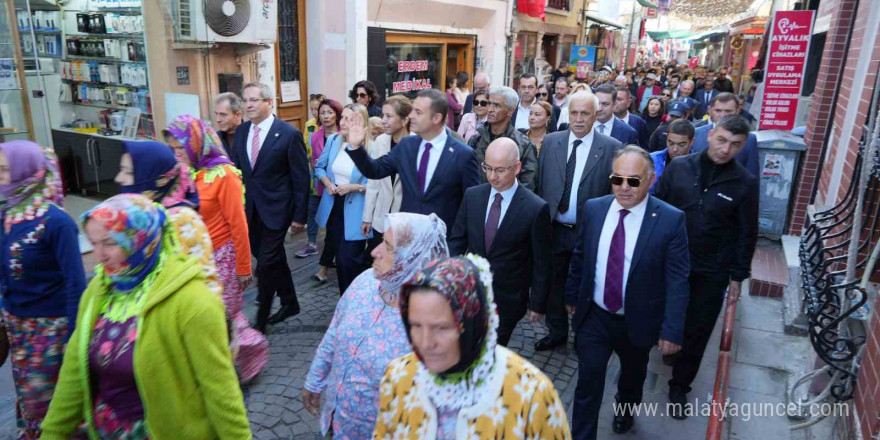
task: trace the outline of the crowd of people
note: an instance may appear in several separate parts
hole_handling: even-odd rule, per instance
[[[617,403],[640,404],[651,349],[657,347],[673,370],[668,399],[680,409],[671,416],[684,419],[688,394],[724,299],[738,301],[757,240],[758,179],[755,137],[724,72],[661,66],[616,71],[609,67],[579,83],[563,64],[545,84],[528,72],[517,79],[518,89],[495,85],[481,72],[471,80],[464,71],[448,80],[446,92],[434,89],[382,99],[371,81],[356,82],[345,105],[320,93],[308,96],[312,117],[301,132],[274,115],[274,93],[263,83],[246,83],[241,97],[229,92],[215,97],[213,126],[193,116],[176,117],[157,141],[126,141],[117,182],[120,192],[75,220],[65,212],[58,163],[51,151],[26,140],[0,144],[0,191],[5,199],[2,245],[3,312],[16,389],[19,438],[242,439],[251,437],[241,389],[262,371],[269,357],[268,329],[301,312],[284,245],[285,236],[306,231],[307,243],[294,257],[319,259],[316,280],[327,283],[329,268],[335,268],[340,300],[303,384],[302,401],[328,438],[561,438],[596,439],[607,366],[612,352],[620,357]],[[580,366],[571,423],[550,378],[506,346],[521,320],[544,323],[548,334],[535,343],[535,351],[555,350],[573,340]],[[79,252],[77,220],[91,243],[97,265],[88,282]],[[244,290],[256,281],[258,308],[253,324],[243,314]],[[632,411],[614,413],[613,432],[625,433],[635,424]],[[318,242],[320,228],[325,229],[323,250]]]

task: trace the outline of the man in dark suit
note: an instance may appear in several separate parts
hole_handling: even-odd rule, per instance
[[[736,95],[725,92],[714,96],[710,102],[709,111],[709,119],[708,123],[697,128],[695,132],[694,141],[691,152],[695,153],[703,151],[707,149],[709,145],[708,139],[717,122],[727,116],[737,114],[739,107]],[[758,176],[760,169],[756,135],[750,132],[744,146],[736,156],[736,160],[755,176]]]
[[[715,86],[714,79],[707,79],[702,83],[704,87],[696,92],[694,98],[698,101],[699,107],[697,114],[699,118],[700,118],[709,112],[709,104],[712,99],[720,93],[714,88]],[[697,125],[698,127],[702,125]]]
[[[413,103],[413,109],[409,117],[411,131],[417,135],[403,138],[391,152],[377,159],[372,159],[364,149],[357,147],[347,149],[354,163],[364,176],[370,179],[381,179],[395,174],[399,175],[404,190],[400,211],[424,214],[436,213],[448,225],[452,225],[466,189],[480,183],[479,167],[473,149],[450,136],[446,129],[446,115],[450,108],[445,94],[435,89],[427,89],[419,92]],[[349,145],[360,145],[361,139],[357,139],[350,133]]]
[[[632,95],[630,89],[626,87],[617,87],[617,94],[614,103],[613,110],[615,118],[616,118],[626,123],[636,131],[637,135],[637,140],[642,136],[646,123],[644,119],[637,115],[629,112],[629,109],[632,107],[633,101]]]
[[[685,211],[691,264],[690,283],[691,296],[687,309],[683,349],[675,359],[663,359],[674,364],[672,378],[669,382],[669,402],[675,405],[671,416],[682,420],[694,410],[688,410],[687,394],[700,366],[704,352],[724,303],[725,289],[728,303],[734,303],[739,299],[743,281],[750,277],[751,263],[757,240],[759,189],[758,179],[733,158],[746,144],[749,133],[748,123],[740,115],[729,115],[717,122],[709,137],[709,147],[702,152],[675,159],[667,166],[654,192],[657,197]]]
[[[546,313],[546,304],[535,304],[535,297],[546,297],[546,292],[549,287],[551,258],[550,245],[552,234],[548,203],[518,183],[516,178],[522,165],[519,157],[520,151],[516,143],[507,137],[495,139],[488,147],[482,168],[488,179],[488,183],[470,188],[466,191],[449,239],[450,254],[454,256],[470,252],[480,255],[488,260],[494,273],[505,275],[495,277],[493,284],[500,321],[497,331],[499,344],[506,346],[517,323],[525,316],[528,308],[531,321],[535,322],[538,316]],[[530,297],[530,287],[534,294]]]
[[[546,304],[546,325],[550,334],[536,343],[536,350],[548,350],[566,344],[568,337],[568,319],[564,305],[564,292],[576,236],[575,229],[579,222],[579,208],[589,199],[610,194],[611,188],[607,175],[611,174],[613,155],[621,146],[620,142],[608,136],[597,133],[593,128],[599,103],[597,97],[586,92],[577,92],[571,96],[569,104],[570,129],[549,134],[545,137],[539,161],[538,184],[537,194],[549,204],[553,230],[551,274],[551,286],[544,299],[536,296],[534,304]]]
[[[520,76],[519,96],[520,96],[519,104],[515,106],[514,110],[511,116],[510,123],[513,128],[517,130],[523,129],[528,130],[529,128],[528,120],[531,110],[531,105],[537,102],[536,94],[539,86],[537,77],[533,74],[529,73],[525,73]],[[549,100],[552,110],[548,124],[548,133],[557,131],[558,122],[561,115],[561,108]]]
[[[466,99],[462,115],[473,112],[473,100],[477,93],[487,93],[490,88],[490,80],[487,74],[481,72],[476,74],[473,81],[474,89],[474,93],[469,94]]]
[[[597,119],[594,126],[598,133],[610,136],[625,145],[630,144],[638,145],[638,132],[628,124],[614,117],[614,107],[618,91],[611,84],[605,84],[598,87],[594,92],[599,101],[599,108],[597,108]]]
[[[598,418],[604,390],[607,364],[612,352],[618,354],[621,369],[617,387],[616,402],[629,408],[615,413],[611,429],[619,435],[630,430],[635,422],[631,407],[641,403],[650,350],[655,344],[663,354],[672,354],[681,350],[688,299],[689,258],[685,216],[683,212],[647,194],[654,179],[652,159],[646,151],[637,146],[627,146],[618,152],[610,179],[614,194],[590,200],[582,207],[577,242],[571,263],[571,272],[566,290],[566,306],[574,316],[572,324],[579,364],[572,423],[573,439],[596,439]]]
[[[310,182],[309,164],[301,132],[273,115],[273,94],[266,84],[250,83],[243,88],[245,111],[249,121],[240,125],[236,130],[234,145],[230,152],[232,160],[241,171],[246,189],[246,213],[248,221],[251,250],[257,261],[258,294],[259,304],[255,328],[265,333],[266,325],[280,323],[290,316],[298,314],[300,310],[284,247],[284,239],[288,226],[293,233],[300,232],[306,222]],[[276,295],[280,297],[282,306],[276,314],[269,316],[273,300]]]

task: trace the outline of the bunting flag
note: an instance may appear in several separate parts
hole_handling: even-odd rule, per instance
[[[532,17],[538,18],[545,22],[545,0],[517,0],[517,9],[519,13],[522,13]]]

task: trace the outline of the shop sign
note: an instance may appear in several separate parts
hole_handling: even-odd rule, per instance
[[[654,19],[657,18],[657,9],[651,8],[647,8],[646,11],[646,18],[650,19]]]
[[[765,79],[763,99],[761,109],[759,129],[768,129],[791,130],[794,126],[809,46],[813,21],[813,11],[806,10],[778,11],[773,15],[768,55],[765,67]]]
[[[392,93],[402,93],[432,88],[431,82],[430,78],[416,79],[418,78],[395,82],[392,85]],[[397,69],[398,73],[424,72],[429,70],[429,62],[425,60],[412,61],[406,60],[404,61],[399,61]]]
[[[572,46],[570,57],[570,65],[577,67],[576,74],[576,78],[581,79],[585,79],[589,71],[593,70],[593,66],[595,65],[597,49],[595,46]]]

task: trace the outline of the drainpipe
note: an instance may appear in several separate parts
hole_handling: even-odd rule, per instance
[[[513,53],[514,43],[512,40],[512,31],[514,27],[513,14],[513,8],[514,10],[516,0],[508,0],[507,2],[505,26],[505,34],[507,41],[507,45],[504,74],[504,78],[498,84],[507,84],[507,79],[509,78],[511,65],[513,58]]]

